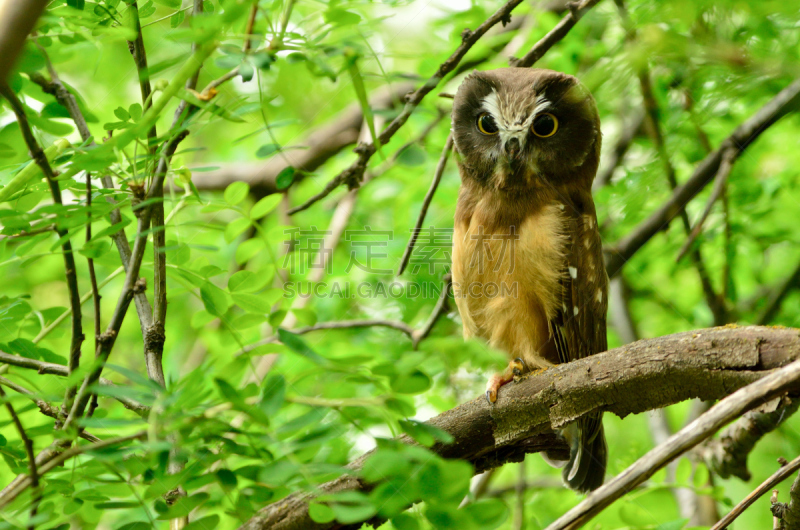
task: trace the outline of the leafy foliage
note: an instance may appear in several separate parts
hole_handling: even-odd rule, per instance
[[[126,275],[111,236],[123,233],[133,246],[141,213],[163,202],[168,305],[163,356],[166,389],[146,377],[141,330],[134,307],[129,310],[102,375],[117,385],[93,384],[100,406],[78,424],[102,440],[143,432],[136,441],[87,451],[43,476],[37,522],[46,528],[166,528],[170,519],[191,515],[190,528],[235,528],[266,504],[340,476],[354,456],[376,447],[358,474],[373,487],[369,493],[349,492],[320,496],[309,507],[312,520],[347,524],[378,516],[391,528],[511,528],[513,499],[503,492],[459,506],[469,490],[470,464],[439,458],[427,448],[451,437],[421,421],[479,394],[486,374],[503,366],[505,356],[476,341],[463,342],[457,313],[443,314],[417,350],[398,327],[370,326],[303,332],[318,323],[378,318],[422,330],[439,299],[450,254],[439,238],[451,228],[459,176],[449,165],[423,225],[445,230],[418,244],[409,269],[399,280],[394,275],[448,133],[447,100],[429,96],[371,162],[344,226],[328,228],[348,207],[347,189],[290,218],[285,210],[310,198],[354,159],[349,150],[334,153],[315,171],[294,166],[308,133],[337,119],[348,106],[365,117],[362,141],[372,141],[403,106],[375,107],[374,94],[431,76],[462,40],[461,31],[481,24],[498,6],[452,2],[440,10],[422,2],[203,1],[203,14],[181,1],[54,0],[27,43],[9,84],[21,101],[38,141],[58,176],[65,204],[53,204],[47,183],[31,158],[8,105],[0,106],[0,264],[4,287],[0,303],[4,353],[65,366],[71,337],[61,241],[53,229],[64,230],[75,251],[84,303],[82,367],[69,377],[42,375],[16,366],[0,366],[2,375],[55,407],[90,371],[95,347],[87,258],[93,259],[101,296],[101,331],[109,323]],[[632,35],[612,2],[601,3],[536,65],[575,74],[593,91],[604,124],[604,162],[642,103],[637,73],[648,65],[669,157],[681,182],[707,154],[697,135],[706,134],[713,148],[800,73],[798,14],[790,2],[677,1],[628,3]],[[727,187],[727,212],[716,206],[697,243],[716,292],[723,294],[732,322],[756,323],[770,293],[796,268],[800,255],[799,120],[792,115],[775,125],[736,162]],[[633,317],[643,337],[714,325],[692,261],[674,259],[686,236],[677,221],[631,260],[624,269]],[[605,243],[612,246],[663,203],[671,192],[655,147],[645,132],[637,136],[611,182],[595,193]],[[685,528],[664,472],[596,519],[601,528]],[[478,42],[464,60],[482,69],[506,66],[508,53],[525,54],[562,16],[524,3],[512,15],[524,19],[521,29],[497,30]],[[575,495],[552,483],[559,474],[534,456],[523,465],[530,484],[522,496],[528,528],[542,528],[577,502]],[[645,417],[606,419],[612,475],[618,473],[653,445]],[[682,460],[673,483],[715,498],[721,511],[753,488],[734,479],[708,483],[708,470]],[[754,485],[773,472],[775,458],[800,451],[797,420],[791,420],[750,457]],[[66,434],[21,394],[7,393],[38,453]],[[0,418],[0,483],[27,472],[26,451],[9,418]],[[245,178],[211,190],[202,177],[256,163],[284,165],[274,178],[275,194]],[[68,111],[36,81],[53,68],[73,96],[93,136],[82,141]],[[190,132],[168,165],[164,197],[145,198],[167,145],[184,129]],[[140,23],[149,64],[139,74],[153,84],[153,96],[142,102],[137,70],[128,48]],[[36,491],[29,489],[3,510],[2,528],[25,527]],[[772,323],[799,325],[800,295],[790,292]],[[144,254],[141,273],[151,302],[155,258],[151,240]],[[742,526],[762,526],[768,517],[765,499],[741,518]],[[516,480],[517,469],[502,469],[492,483],[499,489]],[[667,410],[674,427],[689,415],[688,403]],[[144,419],[121,405],[127,399],[150,408]],[[708,191],[688,206],[690,220],[701,213]],[[455,91],[461,72],[442,81],[443,91]],[[173,110],[182,101],[190,108],[174,127]],[[183,88],[200,64],[197,90]],[[245,34],[252,5],[258,7],[251,35]],[[403,432],[419,443],[412,446],[393,440]],[[210,91],[202,89],[229,73],[236,74]],[[91,205],[86,190],[87,171],[91,176]],[[622,341],[611,329],[610,346]]]

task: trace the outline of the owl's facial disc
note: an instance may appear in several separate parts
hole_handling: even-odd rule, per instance
[[[552,105],[543,94],[536,95],[533,101],[533,105],[525,105],[523,100],[531,96],[519,94],[513,101],[499,102],[497,92],[493,91],[483,98],[481,102],[483,110],[489,115],[496,126],[498,139],[496,154],[505,157],[514,172],[518,168],[521,155],[525,148],[534,120]]]

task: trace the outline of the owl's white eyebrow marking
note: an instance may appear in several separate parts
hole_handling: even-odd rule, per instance
[[[536,99],[534,108],[532,116],[535,116],[542,111],[551,107],[552,105],[550,101],[549,101],[544,94],[540,94]]]
[[[497,94],[494,90],[482,99],[482,107],[488,112],[492,115],[496,122],[498,122],[500,117],[500,110],[498,104]]]

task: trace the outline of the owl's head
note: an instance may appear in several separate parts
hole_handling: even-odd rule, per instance
[[[601,140],[600,125],[595,103],[590,93],[572,76],[550,70],[521,68],[504,68],[490,71],[474,72],[463,81],[455,97],[452,115],[452,129],[462,178],[475,180],[482,185],[499,190],[517,191],[544,186],[555,186],[571,183],[590,186],[597,170]]]

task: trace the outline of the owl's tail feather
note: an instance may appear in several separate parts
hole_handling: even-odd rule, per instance
[[[562,478],[569,488],[578,492],[586,493],[600,487],[603,483],[607,464],[608,452],[602,424],[602,413],[593,413],[578,420],[564,429],[563,434],[570,446],[570,459],[562,471]]]

